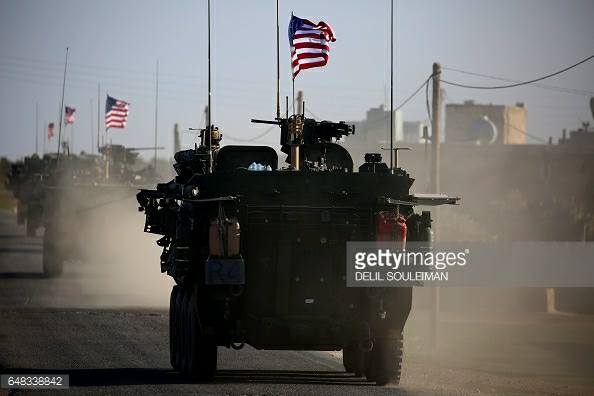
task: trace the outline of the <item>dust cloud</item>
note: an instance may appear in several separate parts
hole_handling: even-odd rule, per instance
[[[160,272],[159,258],[162,250],[156,245],[156,241],[160,236],[143,232],[145,215],[137,210],[138,206],[135,198],[136,190],[132,188],[117,189],[113,194],[100,193],[104,196],[92,203],[86,202],[73,202],[70,197],[62,198],[72,206],[77,208],[76,233],[77,250],[76,258],[65,263],[63,278],[67,289],[72,282],[79,295],[73,293],[71,302],[73,307],[85,306],[110,308],[115,307],[168,307],[170,290],[174,282],[170,277]]]

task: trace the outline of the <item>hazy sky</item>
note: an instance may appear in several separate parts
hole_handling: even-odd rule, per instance
[[[38,102],[40,135],[46,134],[44,124],[58,119],[65,48],[70,48],[65,104],[76,108],[74,148],[90,150],[91,136],[97,133],[97,84],[101,84],[101,118],[106,93],[131,102],[128,129],[108,132],[114,143],[138,146],[152,145],[154,132],[155,70],[157,59],[160,65],[159,144],[168,147],[161,155],[171,157],[173,123],[178,122],[182,130],[204,125],[203,110],[207,100],[206,1],[68,0],[0,0],[0,155],[15,158],[35,150],[35,106]],[[553,72],[594,53],[594,1],[526,0],[485,1],[467,0],[395,1],[395,104],[410,94],[430,74],[432,62],[439,61],[443,66],[520,80],[528,79]],[[336,34],[328,67],[301,72],[295,86],[305,91],[306,107],[317,116],[337,121],[363,119],[367,108],[389,102],[389,0],[357,1],[281,0],[281,96],[291,95],[287,30],[291,10],[299,17],[330,22]],[[257,1],[213,0],[213,120],[222,130],[228,144],[235,142],[230,138],[248,139],[266,130],[266,126],[252,125],[249,118],[274,118],[275,106],[275,0]],[[474,91],[446,86],[447,100],[456,103],[470,98],[483,103],[512,104],[524,101],[528,108],[528,133],[543,137],[560,136],[562,128],[575,128],[583,121],[592,121],[587,96],[526,87],[497,91]],[[594,93],[594,60],[545,83]],[[405,120],[426,119],[424,94],[420,94],[403,109]],[[447,71],[443,79],[476,84],[493,84],[498,82]],[[279,132],[275,130],[257,142],[277,146]],[[184,131],[183,145],[192,145],[194,136]],[[55,151],[57,138],[46,149]]]

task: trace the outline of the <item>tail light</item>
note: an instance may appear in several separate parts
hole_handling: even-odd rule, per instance
[[[376,241],[394,241],[400,243],[403,250],[405,248],[407,231],[406,217],[391,211],[382,211],[378,213],[376,225]]]

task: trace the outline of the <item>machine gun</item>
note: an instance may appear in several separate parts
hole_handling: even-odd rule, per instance
[[[292,116],[275,120],[269,120],[251,119],[253,123],[277,125],[281,128],[280,145],[281,143],[281,151],[289,155],[292,168],[298,171],[300,162],[299,157],[299,147],[305,145],[311,145],[328,143],[332,143],[333,138],[336,142],[344,136],[355,134],[355,126],[347,124],[343,121],[337,122],[323,121],[307,118],[302,114],[292,115]]]

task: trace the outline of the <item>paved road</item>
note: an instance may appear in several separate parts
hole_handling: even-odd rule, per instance
[[[443,315],[440,325],[440,349],[433,355],[425,348],[427,336],[426,314],[415,311],[406,329],[403,380],[399,388],[381,388],[343,372],[340,352],[256,351],[248,347],[239,352],[219,348],[219,371],[214,384],[189,384],[168,367],[167,316],[164,305],[170,285],[159,273],[154,262],[127,263],[126,269],[121,265],[86,266],[79,263],[68,263],[64,278],[51,280],[40,277],[40,238],[24,238],[24,229],[14,226],[14,216],[0,212],[0,371],[7,373],[68,373],[71,378],[71,394],[157,394],[164,393],[187,394],[337,394],[391,394],[414,395],[437,394],[594,394],[594,318],[581,316],[513,315]],[[142,269],[148,274],[141,279],[130,277],[129,266],[134,267],[133,275]],[[135,248],[152,249],[143,240]]]

